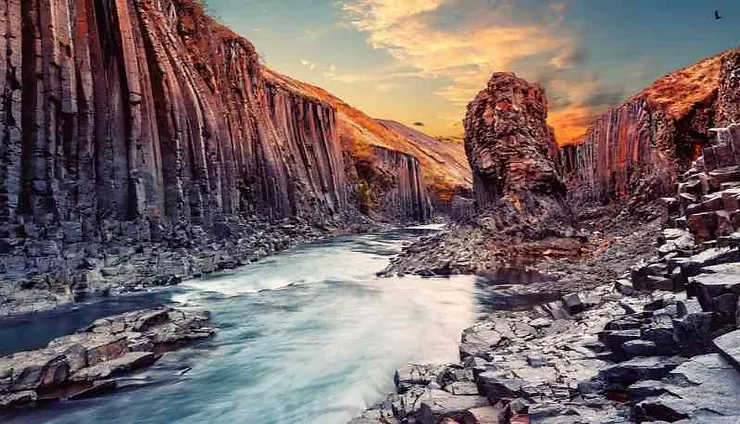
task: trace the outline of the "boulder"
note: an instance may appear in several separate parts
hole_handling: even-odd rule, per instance
[[[461,338],[461,342],[459,348],[461,360],[471,356],[487,357],[488,351],[497,346],[502,341],[505,336],[506,332],[510,332],[510,328],[504,329],[498,328],[495,322],[484,322],[464,330]]]
[[[725,360],[729,362],[733,366],[740,372],[740,330],[736,330],[713,339],[713,344],[718,350]]]
[[[431,382],[437,380],[438,374],[442,371],[442,367],[434,365],[411,364],[407,364],[395,371],[394,380],[399,393],[403,393],[413,386],[426,386]]]
[[[463,424],[505,424],[508,422],[506,409],[504,408],[492,406],[482,406],[484,407],[475,408],[468,410],[463,417]]]
[[[524,381],[517,378],[510,378],[496,371],[487,371],[477,376],[476,381],[478,387],[478,391],[481,395],[486,396],[493,402],[497,402],[503,399],[515,399],[523,394],[522,389]]]
[[[613,365],[598,372],[598,378],[608,383],[615,383],[627,386],[642,380],[659,380],[665,376],[685,360],[677,357],[638,357],[627,361]]]
[[[457,396],[441,390],[431,390],[421,397],[418,415],[420,424],[437,424],[442,423],[444,419],[449,418],[459,421],[463,420],[468,410],[481,407],[489,406],[488,400],[480,396]]]
[[[719,354],[708,354],[693,357],[677,367],[666,377],[660,389],[656,386],[654,391],[658,394],[637,403],[633,409],[633,418],[642,421],[652,421],[656,420],[673,421],[685,419],[691,422],[722,422],[727,419],[740,417],[740,405],[737,401],[740,397],[740,374]]]

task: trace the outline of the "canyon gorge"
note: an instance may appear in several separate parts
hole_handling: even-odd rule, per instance
[[[79,400],[112,396],[111,404],[96,401],[89,419],[122,422],[120,388],[145,406],[150,388],[162,396],[167,421],[203,421],[205,415],[264,422],[345,421],[368,407],[352,424],[447,423],[599,422],[737,420],[740,391],[739,279],[740,267],[740,49],[729,50],[669,74],[597,117],[579,139],[558,141],[548,119],[548,92],[511,72],[496,71],[467,106],[463,137],[433,137],[393,119],[375,119],[325,90],[268,68],[249,41],[207,15],[202,2],[185,0],[0,0],[0,67],[2,125],[0,151],[0,318],[30,335],[11,335],[0,359],[0,420],[72,420],[88,412]],[[213,395],[242,389],[250,401],[264,393],[277,400],[293,388],[311,398],[251,405],[215,401]],[[372,379],[395,368],[395,393],[376,404],[387,387]],[[278,380],[280,360],[290,369],[290,381]],[[398,365],[418,357],[441,363]],[[133,417],[147,419],[147,408],[132,407]],[[138,380],[131,372],[149,367],[155,370]],[[434,346],[451,344],[458,350],[439,353]],[[340,354],[325,351],[334,341]],[[186,408],[191,395],[198,412]],[[259,379],[266,374],[284,386]]]
[[[3,25],[7,33],[3,55],[3,139],[0,164],[0,242],[4,295],[13,300],[18,292],[37,293],[19,312],[46,298],[50,306],[82,296],[169,282],[246,262],[288,246],[290,239],[312,238],[373,220],[391,222],[426,221],[431,215],[431,193],[441,207],[454,191],[469,192],[470,176],[460,144],[448,143],[441,149],[417,144],[320,89],[279,74],[262,66],[253,45],[207,16],[199,3],[187,0],[143,1],[3,1]],[[459,172],[447,177],[446,162],[454,162]]]

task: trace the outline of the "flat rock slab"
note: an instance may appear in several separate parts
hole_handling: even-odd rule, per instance
[[[740,372],[740,330],[736,330],[719,337],[713,339],[713,343],[723,357]]]
[[[648,398],[638,403],[633,410],[633,418],[643,420],[660,420],[667,421],[688,420],[692,422],[718,422],[740,416],[740,376],[734,368],[720,354],[709,354],[694,357],[674,369],[664,380],[665,385],[661,387],[665,392],[658,396]]]
[[[457,420],[462,420],[468,410],[490,405],[486,398],[477,395],[471,396],[460,396],[451,394],[441,390],[431,390],[421,398],[421,406],[419,412],[419,421],[423,424],[435,424],[439,423],[446,418],[451,418]]]
[[[426,386],[428,384],[433,381],[437,381],[438,376],[445,368],[437,365],[419,364],[408,364],[396,370],[394,378],[397,389],[401,393],[416,385]]]
[[[33,351],[20,352],[0,358],[0,406],[14,406],[35,401],[43,393],[43,399],[72,398],[83,393],[88,396],[101,391],[100,381],[112,376],[145,367],[156,361],[161,355],[153,352],[171,348],[179,343],[207,337],[214,333],[216,329],[206,326],[208,315],[193,314],[169,308],[159,308],[150,310],[136,311],[97,320],[83,332],[60,337],[51,341],[46,348]]]
[[[600,379],[609,383],[615,383],[629,385],[644,380],[659,380],[665,376],[671,371],[682,363],[684,359],[676,357],[638,357],[627,361],[613,365],[600,371],[598,375]]]

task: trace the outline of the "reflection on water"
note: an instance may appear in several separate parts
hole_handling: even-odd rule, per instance
[[[419,230],[399,230],[379,234],[340,238],[295,249],[244,268],[204,279],[188,281],[166,293],[180,306],[212,310],[214,323],[220,330],[216,337],[187,349],[168,353],[155,366],[128,380],[129,388],[104,397],[69,402],[8,417],[8,422],[105,423],[343,423],[392,390],[392,371],[407,361],[440,363],[456,361],[460,330],[474,323],[482,310],[474,278],[426,279],[412,277],[379,279],[374,275],[386,266],[390,256],[398,253],[402,245],[419,235]],[[88,323],[77,317],[69,326],[78,327]]]

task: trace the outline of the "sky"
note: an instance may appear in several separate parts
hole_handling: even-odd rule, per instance
[[[284,74],[320,86],[373,117],[397,120],[406,124],[423,123],[421,130],[433,135],[461,135],[465,107],[485,85],[494,71],[510,71],[546,87],[552,124],[560,143],[580,136],[592,119],[609,107],[615,106],[663,75],[740,44],[740,0],[207,0],[209,11],[222,22],[251,41],[268,66]],[[719,10],[722,20],[714,20],[714,10]]]

